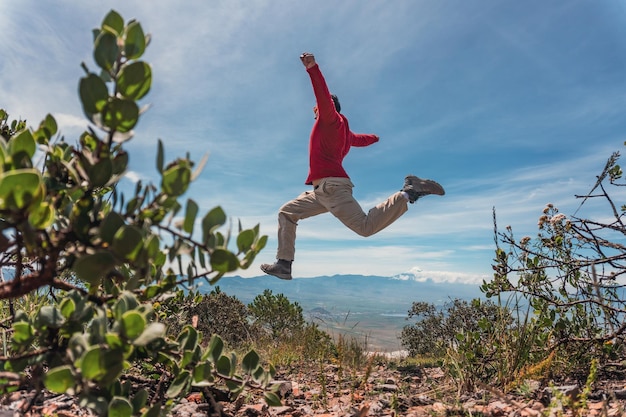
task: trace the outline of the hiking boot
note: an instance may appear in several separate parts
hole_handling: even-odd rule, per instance
[[[426,195],[434,194],[437,195],[444,195],[445,192],[442,186],[436,182],[428,179],[423,179],[409,174],[405,179],[404,186],[402,190],[408,194],[410,203],[413,204],[418,199]]]
[[[279,260],[273,264],[262,264],[260,267],[263,272],[269,275],[271,275],[284,280],[292,280],[291,269],[291,262],[284,260]]]

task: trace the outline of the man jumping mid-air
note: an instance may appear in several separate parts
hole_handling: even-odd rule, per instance
[[[365,147],[379,141],[378,135],[353,133],[349,127],[347,118],[342,114],[338,97],[330,94],[327,85],[313,54],[305,53],[299,56],[310,77],[316,99],[315,118],[309,141],[309,172],[305,184],[313,186],[312,190],[306,191],[293,200],[286,203],[279,209],[278,220],[278,240],[277,261],[273,264],[261,264],[262,272],[287,280],[292,279],[291,268],[295,255],[296,226],[299,220],[328,212],[332,214],[351,230],[364,237],[373,235],[391,224],[408,210],[408,203],[413,203],[421,197],[432,194],[444,195],[445,191],[437,182],[410,175],[406,177],[401,191],[395,193],[365,214],[352,194],[353,185],[342,165],[343,160],[352,146]]]

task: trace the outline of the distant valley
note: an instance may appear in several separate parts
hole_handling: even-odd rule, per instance
[[[399,338],[402,328],[413,322],[405,320],[413,302],[423,301],[442,306],[454,299],[470,300],[474,298],[484,298],[477,284],[439,283],[428,280],[418,281],[408,278],[372,276],[350,275],[336,275],[311,278],[303,278],[285,281],[269,276],[263,276],[251,278],[233,277],[224,277],[216,285],[222,292],[235,297],[247,305],[267,288],[274,294],[282,294],[292,302],[297,302],[302,308],[306,318],[313,320],[319,324],[320,328],[335,336],[339,334],[351,336],[364,343],[369,350],[392,351],[401,349]],[[202,292],[210,292],[214,287],[200,286]]]

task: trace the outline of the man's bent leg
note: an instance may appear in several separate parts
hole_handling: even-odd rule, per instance
[[[395,193],[386,200],[370,210],[366,215],[359,204],[354,198],[352,194],[352,183],[348,180],[334,182],[332,187],[325,187],[328,192],[323,200],[320,195],[320,200],[329,208],[330,212],[349,228],[358,234],[365,237],[370,236],[380,231],[390,225],[408,210],[407,200],[403,196],[401,192]]]
[[[392,195],[385,201],[381,203],[368,211],[366,223],[362,226],[364,230],[364,236],[370,236],[382,230],[394,222],[405,213],[408,211],[408,207],[407,202],[401,192],[397,192]]]

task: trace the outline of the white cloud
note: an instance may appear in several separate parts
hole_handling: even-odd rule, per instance
[[[484,274],[474,274],[461,272],[439,271],[425,271],[418,267],[414,267],[409,270],[394,277],[401,280],[414,280],[418,282],[424,282],[429,280],[438,283],[442,283],[444,282],[449,283],[472,284],[480,285],[485,280],[489,280],[491,276]]]
[[[139,183],[137,182],[145,180],[145,178],[142,178],[142,176],[136,172],[132,171],[127,171],[124,173],[124,177],[134,184]]]

